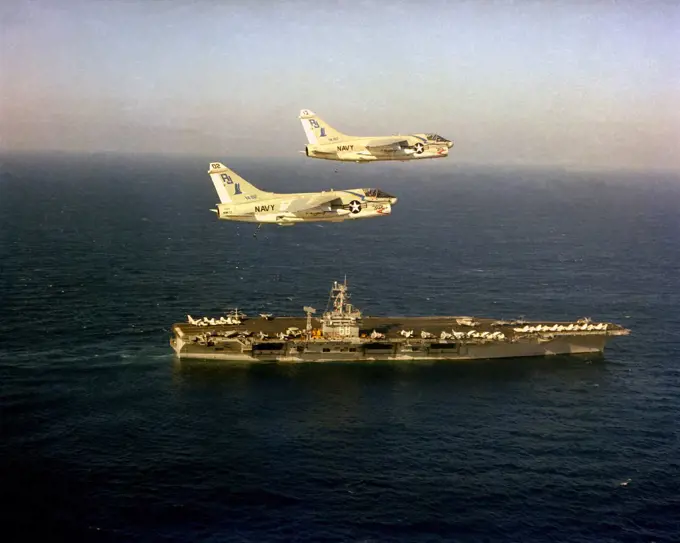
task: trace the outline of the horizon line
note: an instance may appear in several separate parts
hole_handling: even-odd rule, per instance
[[[525,163],[513,162],[473,162],[456,160],[449,156],[446,165],[457,168],[516,169],[547,170],[558,170],[576,173],[582,172],[615,173],[654,173],[680,176],[680,170],[665,168],[654,168],[630,166],[589,165],[529,162]],[[164,152],[95,150],[85,151],[54,149],[31,150],[19,149],[0,149],[0,157],[16,156],[17,157],[50,155],[97,158],[112,157],[164,158],[189,159],[201,159],[209,162],[217,160],[225,162],[224,155],[216,158],[214,154],[186,152]],[[292,155],[283,156],[231,155],[227,160],[245,161],[280,162],[285,161],[300,160],[300,156]],[[300,162],[309,165],[325,161],[318,159],[308,159]],[[334,164],[328,166],[334,167],[353,163],[328,160]],[[435,166],[429,162],[436,162],[441,168],[442,160],[432,161],[424,160],[424,164]],[[378,161],[391,165],[393,161]]]

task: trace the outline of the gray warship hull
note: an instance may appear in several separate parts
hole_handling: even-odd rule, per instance
[[[502,324],[491,319],[472,319],[473,326],[459,324],[472,321],[470,317],[380,317],[363,318],[357,335],[348,337],[301,337],[280,339],[276,337],[291,329],[305,329],[305,318],[283,317],[272,320],[250,320],[238,325],[199,326],[183,323],[173,324],[171,344],[178,357],[243,361],[284,362],[377,361],[464,360],[531,357],[556,355],[602,353],[608,340],[616,336],[627,335],[630,331],[609,322],[604,330],[587,330],[590,325],[571,322],[524,322],[520,325],[510,323]],[[404,330],[413,331],[413,337],[404,337],[399,333]],[[461,336],[442,339],[442,333]],[[547,331],[533,331],[539,327]],[[469,337],[472,330],[477,337]],[[380,338],[370,338],[377,333]]]
[[[627,335],[630,331],[614,323],[594,323],[587,318],[572,322],[545,322],[503,321],[470,317],[367,317],[349,302],[349,294],[346,281],[342,283],[334,282],[329,299],[329,306],[320,319],[313,319],[315,308],[305,307],[306,319],[291,317],[272,318],[271,314],[262,314],[260,319],[244,320],[245,316],[236,311],[227,317],[194,319],[187,314],[188,322],[173,324],[170,342],[178,357],[248,361],[280,362],[378,361],[461,360],[530,357],[567,354],[601,353],[607,340],[614,336]]]

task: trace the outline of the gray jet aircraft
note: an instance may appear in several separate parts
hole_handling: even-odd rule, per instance
[[[449,149],[453,146],[453,142],[435,134],[427,134],[423,133],[408,135],[365,137],[349,136],[341,133],[334,129],[312,111],[304,108],[300,113],[301,122],[309,143],[305,148],[305,154],[309,157],[329,160],[350,161],[361,163],[376,161],[397,160],[401,161],[432,158],[442,158],[448,156]]]
[[[297,223],[321,221],[330,222],[387,216],[391,213],[391,206],[397,203],[397,198],[378,189],[364,189],[334,190],[310,193],[297,193],[283,194],[261,191],[221,163],[215,162],[210,164],[209,174],[217,192],[220,201],[215,210],[219,219],[259,223],[273,223],[283,226],[291,226]]]

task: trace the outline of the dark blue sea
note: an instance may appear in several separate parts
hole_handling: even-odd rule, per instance
[[[550,169],[480,168],[456,164],[456,157],[419,164],[339,164],[295,158],[276,162],[224,157],[122,156],[4,155],[0,169],[0,476],[2,541],[401,542],[497,541],[678,542],[680,531],[680,177],[661,173],[589,173]],[[612,340],[603,357],[560,357],[455,363],[236,364],[176,360],[168,343],[171,325],[190,314],[216,316],[236,306],[248,313],[302,314],[304,304],[324,309],[331,283],[347,277],[355,304],[367,314],[450,314],[533,319],[574,319],[586,316],[631,327],[633,335]],[[282,192],[375,186],[400,197],[391,217],[329,225],[265,226],[254,239],[254,225],[218,222],[211,211],[217,199],[206,171],[217,158],[263,189]]]

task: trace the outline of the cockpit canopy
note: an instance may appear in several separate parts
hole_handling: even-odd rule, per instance
[[[439,143],[447,143],[450,141],[445,138],[442,137],[437,134],[425,134],[425,137],[430,141],[436,142]]]
[[[370,197],[391,199],[395,197],[379,189],[375,188],[367,188],[363,190],[366,196]]]

